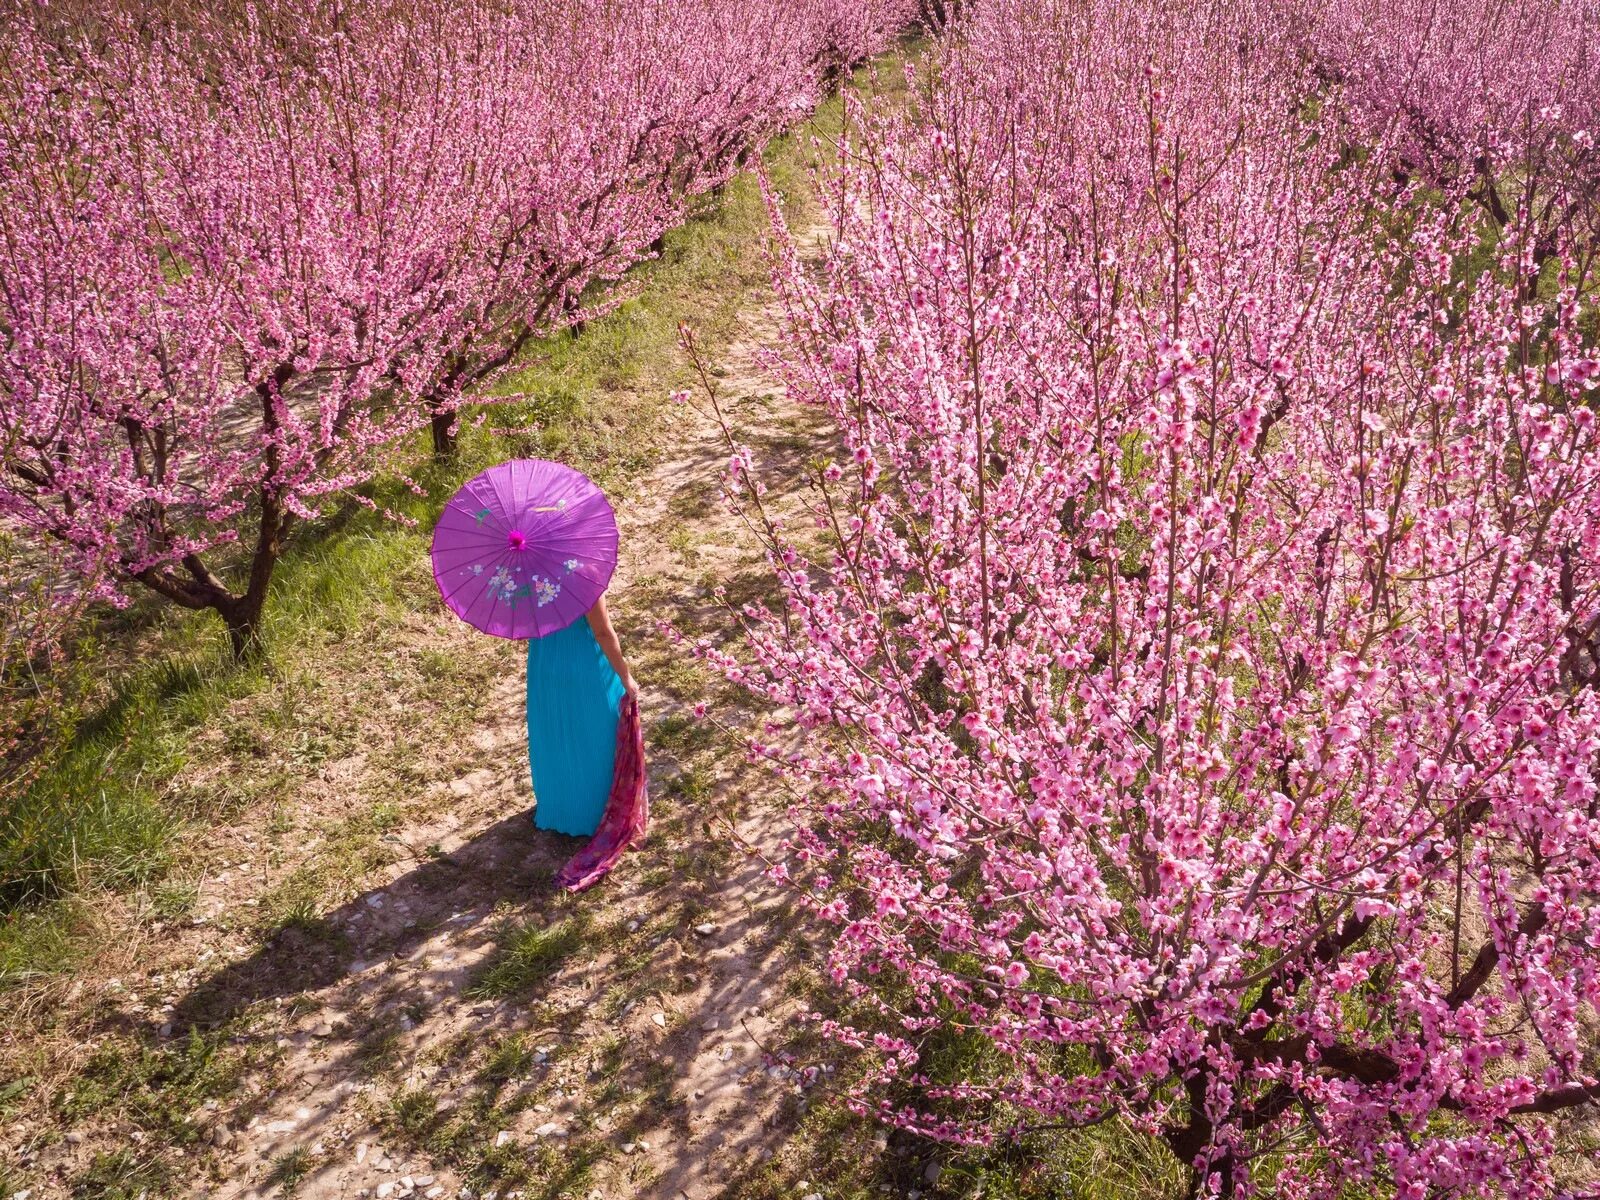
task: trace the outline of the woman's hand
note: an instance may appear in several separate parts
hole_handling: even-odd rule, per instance
[[[624,686],[626,698],[636,703],[638,700],[638,686],[636,681],[630,671],[623,675],[622,680]]]

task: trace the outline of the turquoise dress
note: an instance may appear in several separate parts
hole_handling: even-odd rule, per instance
[[[535,803],[534,822],[539,828],[577,836],[591,836],[599,825],[612,786],[619,708],[625,688],[595,639],[587,618],[582,617],[548,637],[528,639],[527,710],[529,754]]]

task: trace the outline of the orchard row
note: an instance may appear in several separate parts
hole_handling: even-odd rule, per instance
[[[0,34],[0,451],[0,519],[65,552],[62,569],[112,601],[141,585],[189,608],[216,610],[242,654],[255,642],[273,568],[292,529],[369,476],[380,450],[430,427],[440,453],[450,452],[461,399],[488,385],[537,339],[581,317],[592,285],[616,279],[684,217],[687,201],[724,181],[748,152],[807,112],[839,75],[901,31],[911,12],[898,0],[445,0],[307,6],[263,0],[220,6],[178,0],[167,6],[15,5]],[[216,551],[242,556],[242,574],[218,569]]]
[[[1061,1130],[1121,1127],[1169,1148],[1198,1196],[1546,1197],[1579,1194],[1592,1178],[1600,958],[1600,437],[1595,398],[1600,29],[1593,6],[1468,0],[1198,0],[983,0],[933,54],[908,114],[858,113],[827,202],[841,222],[824,279],[802,273],[792,252],[779,280],[791,319],[780,357],[792,393],[830,411],[848,454],[818,470],[816,519],[830,551],[768,519],[750,453],[730,445],[730,494],[768,539],[785,607],[744,610],[745,652],[700,651],[760,695],[798,715],[805,744],[754,748],[796,785],[798,835],[780,873],[829,931],[828,973],[851,1004],[827,1028],[863,1054],[858,1109],[928,1136],[1045,1162]]]

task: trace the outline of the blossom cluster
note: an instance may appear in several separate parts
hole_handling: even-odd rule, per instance
[[[749,151],[815,103],[831,78],[885,42],[910,9],[900,0],[643,0],[459,0],[319,6],[260,0],[220,8],[177,0],[164,6],[112,5],[89,18],[67,6],[13,5],[0,14],[0,445],[0,521],[68,548],[86,574],[99,567],[112,597],[136,581],[188,607],[217,609],[241,646],[254,637],[272,568],[291,528],[370,476],[379,450],[428,425],[447,442],[462,395],[502,371],[534,339],[581,315],[584,290],[636,264],[694,196],[722,182]],[[207,553],[232,544],[245,566],[232,576]]]
[[[1116,1118],[1164,1142],[1192,1173],[1195,1195],[1558,1196],[1575,1186],[1563,1121],[1600,1098],[1594,1035],[1600,986],[1600,450],[1591,101],[1599,36],[1579,6],[1478,4],[982,0],[938,44],[906,114],[856,113],[836,171],[819,183],[838,228],[819,278],[786,245],[775,272],[789,318],[777,361],[791,395],[830,413],[843,453],[816,472],[812,531],[770,517],[750,457],[735,450],[734,498],[765,536],[783,604],[742,608],[743,642],[698,651],[799,726],[798,741],[752,748],[794,785],[796,831],[775,871],[828,929],[827,971],[846,1002],[823,1025],[867,1064],[853,1103],[899,1126],[960,1144],[1019,1143]],[[936,1050],[955,1037],[989,1046],[954,1075]]]

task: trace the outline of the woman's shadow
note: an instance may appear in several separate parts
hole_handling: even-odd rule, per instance
[[[559,895],[554,880],[559,868],[583,842],[536,829],[525,810],[496,823],[447,853],[412,853],[414,866],[387,884],[373,888],[324,913],[284,923],[256,952],[215,972],[179,1000],[168,1018],[176,1031],[211,1030],[229,1022],[261,1002],[322,992],[343,981],[371,974],[376,987],[390,974],[382,967],[404,963],[449,925],[463,935],[480,927],[484,944],[492,941],[497,916],[538,914],[549,909]],[[419,985],[429,980],[412,976]]]

